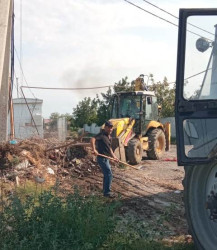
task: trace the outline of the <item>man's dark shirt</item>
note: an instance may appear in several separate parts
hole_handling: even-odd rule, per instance
[[[96,148],[98,152],[98,153],[103,154],[107,156],[111,156],[111,150],[110,152],[111,144],[111,139],[110,139],[108,134],[104,131],[101,132],[95,136],[96,142]]]

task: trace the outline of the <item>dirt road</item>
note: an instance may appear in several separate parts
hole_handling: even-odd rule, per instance
[[[161,231],[167,237],[178,237],[182,236],[187,237],[187,225],[184,217],[183,192],[182,180],[184,176],[184,172],[183,167],[178,167],[176,160],[176,147],[172,144],[170,152],[166,152],[162,160],[158,161],[148,160],[144,156],[142,164],[138,165],[138,170],[131,168],[120,168],[116,166],[113,167],[113,173],[114,177],[112,185],[113,191],[118,194],[123,204],[120,209],[120,214],[124,216],[134,216],[137,221],[145,221],[148,228],[150,227],[157,231]],[[101,193],[102,185],[102,174],[99,172],[92,175],[76,179],[73,179],[73,184],[81,187],[88,192],[95,193]]]
[[[183,191],[182,180],[184,176],[184,172],[183,167],[178,167],[176,160],[176,148],[173,144],[170,151],[166,152],[162,160],[154,161],[147,159],[145,155],[141,164],[136,169],[129,167],[124,167],[117,164],[112,166],[114,178],[112,184],[112,191],[117,194],[116,200],[121,200],[118,212],[120,219],[120,226],[122,231],[132,229],[132,234],[136,233],[143,236],[145,232],[150,237],[155,238],[162,235],[164,239],[175,240],[179,237],[189,240],[187,229],[187,224],[184,216]],[[73,187],[77,186],[78,190],[85,195],[91,194],[102,195],[102,174],[98,165],[93,159],[92,153],[90,149],[81,147],[71,147],[70,150],[64,149],[65,151],[56,150],[50,151],[47,155],[43,152],[45,147],[43,143],[38,141],[32,142],[21,142],[18,146],[7,145],[3,145],[1,150],[4,168],[1,173],[2,182],[7,181],[7,185],[13,187],[15,181],[12,177],[18,175],[19,179],[18,185],[25,185],[26,181],[32,180],[34,185],[36,175],[45,179],[45,185],[54,185],[58,179],[60,189],[65,193],[73,191]],[[21,162],[16,166],[12,166],[17,158]],[[28,167],[24,164],[27,160]],[[53,172],[48,174],[48,170]],[[111,202],[111,200],[106,200],[106,202]],[[25,169],[23,171],[23,163]]]

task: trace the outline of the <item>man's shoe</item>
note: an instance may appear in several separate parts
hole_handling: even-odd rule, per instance
[[[110,194],[105,194],[104,197],[111,198],[115,198],[117,196],[113,193],[108,193]]]

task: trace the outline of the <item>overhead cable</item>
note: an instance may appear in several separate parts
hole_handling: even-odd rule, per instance
[[[28,86],[28,84],[25,76],[23,70],[20,59],[19,58],[18,53],[15,46],[14,47],[15,53],[17,57],[20,67],[23,77],[27,86]],[[31,93],[35,99],[37,99],[32,91],[30,90]]]
[[[184,79],[184,81],[188,80],[203,73],[204,73],[209,70],[213,68],[209,68],[209,69],[204,70],[200,72],[190,76]],[[171,82],[167,84],[173,84],[177,82]]]
[[[177,27],[179,27],[178,25],[170,21],[155,14],[149,11],[148,11],[141,7],[127,0],[123,0],[126,2],[143,11],[162,20],[173,25]],[[187,30],[188,32],[200,37],[202,37],[201,35],[189,30]],[[214,41],[210,39],[203,36],[203,37],[212,42]]]
[[[115,85],[105,85],[103,86],[89,87],[73,88],[69,88],[53,87],[48,87],[32,86],[22,86],[19,88],[25,88],[36,89],[40,89],[57,90],[84,90],[99,89],[112,87]],[[189,79],[199,75],[207,71],[208,70],[213,69],[211,68],[204,70],[188,77],[184,79],[185,81]],[[175,81],[174,82],[170,82],[167,84],[172,84],[176,83]]]
[[[180,18],[167,11],[148,1],[146,0],[141,0],[156,8],[169,15],[177,19],[178,19]],[[188,22],[188,26],[189,25],[205,32],[214,36],[214,34],[202,28]]]
[[[95,89],[99,89],[111,87],[114,85],[106,85],[106,86],[90,87],[72,88],[68,88],[52,87],[44,87],[28,86],[20,86],[23,88],[38,89],[45,89],[60,90],[88,90]]]

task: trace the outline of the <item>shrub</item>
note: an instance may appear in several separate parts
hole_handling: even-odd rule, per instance
[[[0,249],[20,249],[24,250],[35,249],[77,249],[96,249],[100,247],[107,238],[110,232],[114,230],[115,223],[114,212],[116,205],[112,203],[103,203],[94,196],[86,198],[81,196],[77,193],[69,195],[65,198],[57,196],[50,191],[44,191],[35,201],[35,197],[31,195],[27,197],[25,201],[21,201],[19,197],[15,196],[11,198],[9,203],[0,214]]]

